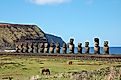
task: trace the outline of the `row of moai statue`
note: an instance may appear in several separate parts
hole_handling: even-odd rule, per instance
[[[21,53],[22,52],[23,53],[27,53],[25,52],[30,53],[48,53],[49,52],[48,45],[49,47],[48,43],[23,43],[19,44],[16,44],[16,52]],[[43,47],[44,47],[44,48],[43,49]]]
[[[60,48],[61,50],[60,44],[57,42],[56,44],[52,43],[48,44],[50,43],[22,43],[18,45],[16,45],[16,51],[19,53],[23,52],[21,53],[27,53],[25,52],[30,53],[55,53],[53,52],[58,53],[60,53]],[[69,48],[69,53],[71,54],[72,53],[73,55],[75,46],[74,43],[74,39],[70,39],[70,42],[68,44],[64,43],[63,44],[62,49],[62,53],[65,54],[67,53],[67,48]],[[94,54],[100,54],[100,52],[99,39],[98,38],[94,38]],[[104,41],[104,45],[103,50],[104,50],[104,54],[109,54],[109,50],[108,41]],[[91,53],[88,51],[90,51],[89,42],[85,42],[85,46],[84,49],[86,54],[87,54]],[[77,46],[78,53],[82,54],[82,48],[83,50],[82,43],[78,43],[78,48]]]
[[[54,45],[54,43],[50,43],[50,45],[48,43],[21,43],[21,44],[16,44],[16,52],[21,53],[22,52],[22,53],[26,53],[27,52],[27,53],[54,53],[54,51],[56,47],[56,53],[60,53],[60,49],[62,49],[60,48],[60,44],[59,43],[56,43],[56,45]],[[65,51],[64,53],[66,53]],[[65,47],[65,48],[67,48]],[[65,45],[66,46],[66,45]]]
[[[94,54],[100,54],[100,49],[99,42],[99,38],[94,38]],[[104,45],[103,48],[104,54],[109,54],[109,50],[108,41],[104,41]]]
[[[100,49],[99,42],[99,38],[94,38],[94,54],[100,54]],[[70,42],[68,46],[69,46],[69,53],[74,53],[74,42],[73,44],[74,40],[75,39],[70,39]],[[104,54],[109,54],[109,50],[108,41],[104,41],[104,47],[103,45]],[[85,42],[85,48],[84,46],[85,50],[85,53],[88,54],[89,54],[90,49],[89,44],[89,42]],[[78,48],[77,49],[79,54],[80,52],[82,55],[82,43],[78,43]]]

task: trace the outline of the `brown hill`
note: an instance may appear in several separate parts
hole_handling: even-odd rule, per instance
[[[13,24],[1,23],[0,26],[0,47],[1,49],[8,48],[14,48],[14,46],[15,42],[22,39],[22,38],[25,39],[35,39],[33,40],[38,39],[40,38],[45,40],[46,42],[47,40],[45,36],[45,33],[39,28],[35,25],[29,25],[17,24]]]
[[[15,43],[18,41],[23,40],[21,41],[27,40],[31,40],[29,41],[33,40],[37,41],[36,40],[47,42],[51,43],[50,42],[50,40],[55,41],[54,43],[59,42],[62,46],[62,42],[63,43],[65,42],[59,37],[53,35],[53,36],[51,35],[50,37],[49,35],[44,33],[37,25],[31,25],[17,24],[2,23],[0,23],[0,49],[15,49]]]

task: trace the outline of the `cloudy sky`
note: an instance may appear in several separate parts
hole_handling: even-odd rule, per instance
[[[120,46],[121,48],[121,0],[1,0],[0,3],[0,22],[18,23],[29,24],[37,24],[44,32],[53,34],[62,37],[64,41],[68,42],[69,40],[69,38],[75,38],[75,44],[79,43],[77,42],[82,42],[84,47],[84,42],[88,40],[90,42],[90,46],[93,46],[93,38],[95,37],[99,37],[100,39],[100,46],[103,46],[103,41],[105,40],[109,40],[110,44],[110,46]]]

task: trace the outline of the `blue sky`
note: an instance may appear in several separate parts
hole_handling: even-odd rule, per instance
[[[103,41],[105,40],[109,40],[110,46],[120,46],[121,48],[121,0],[1,0],[0,3],[0,22],[18,23],[27,24],[37,24],[44,32],[53,34],[59,36],[61,36],[65,42],[68,42],[70,37],[75,39],[75,44],[79,43],[77,42],[82,42],[84,47],[84,42],[88,40],[90,42],[90,46],[93,46],[93,38],[95,37],[99,37],[100,39],[100,46],[103,46]]]

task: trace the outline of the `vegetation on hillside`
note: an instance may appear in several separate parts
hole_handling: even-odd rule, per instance
[[[8,47],[9,48],[13,48],[15,41],[22,39],[20,38],[25,38],[26,39],[27,38],[32,39],[36,39],[41,37],[44,38],[45,36],[44,32],[39,28],[35,25],[25,26],[27,25],[13,25],[15,26],[10,25],[8,26],[4,26],[6,27],[0,26],[0,48],[4,48]]]

